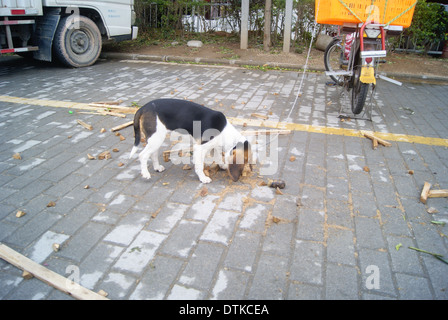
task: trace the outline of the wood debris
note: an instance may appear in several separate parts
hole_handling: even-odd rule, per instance
[[[26,212],[19,210],[18,212],[17,210],[16,217],[19,218],[20,218],[24,216],[25,214],[26,216]]]
[[[20,154],[21,153],[15,153],[12,157],[14,158],[12,159],[21,160],[22,160],[22,158]]]
[[[84,121],[77,119],[77,123],[84,127],[85,128],[89,130],[93,130],[93,126],[84,122]]]
[[[290,134],[291,132],[291,130],[279,129],[267,129],[269,130],[263,129],[259,129],[261,130],[250,130],[242,131],[241,134],[246,135],[274,135],[272,134],[283,135]]]
[[[60,249],[60,244],[56,243],[55,242],[52,246],[52,248],[54,252],[58,252]]]
[[[260,114],[254,113],[252,113],[251,116],[254,117],[259,118],[265,120],[269,119],[268,118],[268,116]]]
[[[121,125],[116,126],[111,129],[112,132],[118,131],[127,127],[133,125],[134,121],[131,121],[127,122]]]
[[[98,159],[101,160],[107,159],[106,160],[111,158],[111,156],[110,151],[105,151],[103,152],[98,155]]]
[[[205,187],[203,187],[200,192],[200,196],[203,197],[207,195],[208,193],[208,189]]]
[[[101,289],[101,290],[98,291],[98,294],[102,296],[107,297],[108,295],[109,294],[105,291]]]
[[[75,283],[69,279],[62,276],[50,270],[26,257],[5,245],[0,243],[0,258],[1,258],[18,268],[31,274],[38,279],[67,294],[77,299],[88,300],[108,300],[108,299],[80,285]],[[70,283],[73,285],[66,285]]]
[[[22,276],[24,279],[28,280],[32,278],[33,278],[33,276],[30,272],[26,271],[23,271]]]
[[[421,193],[420,200],[422,203],[426,204],[428,198],[444,197],[448,197],[448,189],[436,190],[430,190],[431,186],[432,185],[428,182],[425,182]]]
[[[48,207],[52,207],[56,206],[56,203],[54,201],[50,201],[46,206]]]
[[[376,136],[370,133],[366,132],[362,132],[363,135],[367,138],[371,140],[372,140],[372,145],[373,149],[376,149],[378,145],[379,144],[380,144],[386,147],[391,147],[392,145],[391,143]]]

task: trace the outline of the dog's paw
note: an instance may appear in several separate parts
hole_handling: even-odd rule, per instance
[[[208,177],[203,177],[205,178],[200,178],[200,181],[205,184],[208,183],[209,183],[213,180],[212,179]]]
[[[158,172],[163,172],[165,170],[164,166],[160,165],[158,167],[154,167],[154,170]]]
[[[152,178],[151,177],[150,173],[148,172],[143,172],[141,173],[143,177],[143,178],[148,179]]]

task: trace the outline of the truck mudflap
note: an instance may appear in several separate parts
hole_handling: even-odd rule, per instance
[[[52,46],[54,35],[60,19],[60,14],[47,14],[37,18],[36,23],[36,29],[35,33],[33,37],[33,42],[39,47],[39,51],[35,51],[33,57],[38,60],[52,62]]]

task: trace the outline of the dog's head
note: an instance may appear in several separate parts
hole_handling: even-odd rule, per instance
[[[229,175],[234,182],[238,181],[243,172],[245,165],[248,164],[250,165],[250,169],[252,170],[252,154],[250,144],[247,140],[243,142],[238,142],[235,147],[228,156],[226,163],[228,164],[227,169]]]

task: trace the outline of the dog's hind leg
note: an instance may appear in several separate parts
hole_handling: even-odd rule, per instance
[[[158,151],[164,140],[167,132],[166,127],[162,123],[158,121],[157,126],[157,131],[147,139],[147,144],[143,151],[140,153],[139,157],[141,165],[141,173],[144,178],[149,179],[151,176],[148,170],[147,162],[150,157],[153,162],[153,167],[155,171],[161,172],[165,170],[163,166],[159,164],[158,155]]]

